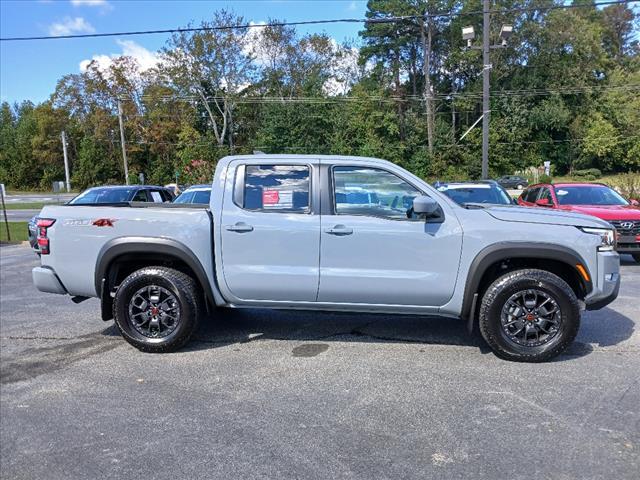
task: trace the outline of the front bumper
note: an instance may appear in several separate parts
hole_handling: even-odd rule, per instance
[[[32,271],[32,276],[33,282],[37,289],[43,292],[61,294],[67,294],[67,291],[58,278],[53,269],[46,267],[35,267]]]
[[[618,252],[599,252],[597,256],[597,277],[593,279],[593,291],[585,298],[586,310],[592,310],[601,309],[615,300],[618,296],[620,285],[620,262]]]

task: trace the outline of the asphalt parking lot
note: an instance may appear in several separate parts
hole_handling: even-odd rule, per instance
[[[566,354],[547,364],[519,364],[498,360],[476,336],[468,337],[461,322],[447,319],[301,312],[233,311],[206,321],[188,348],[172,355],[142,354],[122,341],[111,322],[101,322],[96,299],[75,306],[68,297],[40,293],[31,285],[30,270],[39,260],[24,246],[0,247],[0,477],[13,479],[130,478],[320,479],[335,478],[470,478],[637,479],[640,467],[640,266],[624,257],[620,298],[602,311],[586,312],[578,339]]]

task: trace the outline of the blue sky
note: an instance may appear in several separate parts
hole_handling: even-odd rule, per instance
[[[227,1],[119,0],[0,0],[0,36],[5,37],[124,31],[173,28],[210,18],[213,11],[224,8],[231,9],[248,21],[261,22],[273,18],[294,21],[298,20],[364,17],[366,0],[297,0]],[[26,100],[37,102],[45,101],[54,90],[57,80],[66,74],[80,72],[80,63],[94,57],[126,53],[136,55],[143,60],[163,46],[168,35],[154,35],[84,39],[68,39],[16,42],[0,42],[0,100],[12,102]],[[360,24],[331,24],[318,26],[299,27],[299,32],[325,32],[337,40],[356,39]]]

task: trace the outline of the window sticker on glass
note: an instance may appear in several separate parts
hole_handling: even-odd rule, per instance
[[[563,196],[568,194],[569,192],[565,190],[557,190],[556,192],[556,196],[557,195]]]
[[[293,207],[293,192],[284,190],[263,190],[263,207],[266,209],[272,208],[283,209],[289,209]]]
[[[163,203],[162,196],[161,198],[160,192],[155,191],[151,191],[150,193],[152,197],[154,203]]]

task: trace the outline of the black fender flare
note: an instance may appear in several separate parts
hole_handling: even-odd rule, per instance
[[[212,287],[201,263],[197,257],[187,246],[176,240],[158,237],[119,237],[110,240],[104,244],[97,256],[95,271],[95,290],[104,303],[104,296],[110,293],[103,291],[108,270],[115,259],[123,254],[150,253],[165,255],[177,258],[182,261],[192,270],[203,289],[205,298],[211,305],[215,305]]]
[[[472,319],[475,312],[471,311],[474,303],[474,297],[478,293],[481,279],[489,267],[496,262],[513,259],[555,260],[567,265],[577,272],[586,293],[590,293],[593,287],[591,274],[586,263],[580,254],[571,248],[560,245],[535,242],[501,242],[488,246],[479,252],[471,263],[467,276],[464,293],[461,314],[462,319]],[[577,263],[582,265],[588,273],[589,281],[585,280],[576,268]]]

